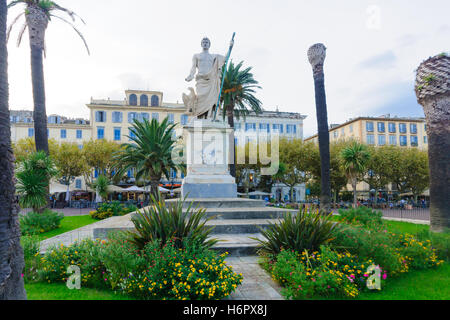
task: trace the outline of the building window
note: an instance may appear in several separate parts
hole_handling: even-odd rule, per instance
[[[410,136],[410,140],[411,146],[417,147],[418,145],[418,137],[416,136],[412,136],[414,135]]]
[[[82,187],[82,183],[81,179],[76,179],[75,182],[75,188],[77,189],[81,189]]]
[[[114,140],[116,141],[120,141],[121,139],[121,128],[116,128],[118,127],[114,128]]]
[[[234,126],[235,130],[241,130],[241,127],[242,129],[241,123],[235,123]]]
[[[96,111],[95,116],[96,123],[97,122],[106,122],[106,112],[104,111]]]
[[[400,123],[399,126],[399,132],[401,133],[405,133],[407,132],[406,125],[405,123]]]
[[[337,138],[339,135],[338,131],[333,131],[333,138]]]
[[[168,123],[170,124],[174,124],[174,114],[168,114],[167,119],[168,117]]]
[[[137,120],[137,113],[135,112],[129,112],[128,115],[128,121],[129,123],[133,123],[136,118]]]
[[[374,135],[372,134],[367,134],[367,144],[372,145],[376,144],[375,143]]]
[[[417,124],[411,123],[410,126],[410,133],[412,134],[416,134],[417,132]]]
[[[349,129],[350,133],[354,132],[353,131],[353,124],[350,124]]]
[[[78,139],[82,139],[82,130],[78,129],[76,131],[76,138]]]
[[[188,121],[188,116],[186,115],[181,115],[181,125],[186,125]]]
[[[427,124],[424,124],[424,130],[426,133],[427,129]]]
[[[136,136],[133,130],[131,129],[133,128],[129,128],[129,137],[130,139],[134,139]]]
[[[28,128],[28,137],[33,137],[34,135],[34,128]]]
[[[273,124],[272,128],[274,128],[272,129],[278,131],[278,133],[283,133],[283,124]]]
[[[403,135],[401,135],[400,138],[400,146],[407,146],[407,136]]]
[[[385,145],[386,143],[386,136],[384,135],[378,135],[378,145],[381,146]]]
[[[60,131],[60,135],[61,139],[66,139],[67,137],[67,133],[66,129],[61,129]]]
[[[148,106],[148,96],[144,94],[140,96],[140,106]]]
[[[396,133],[396,124],[394,123],[389,123],[388,126],[389,133]]]
[[[245,131],[256,131],[256,123],[246,123],[245,126]]]
[[[104,139],[104,127],[97,127],[97,139]]]
[[[154,107],[158,107],[159,105],[159,97],[157,95],[153,95],[151,98],[151,106]]]
[[[99,174],[98,171],[97,167],[94,171],[94,178],[97,178]]]
[[[369,132],[373,132],[374,130],[374,126],[373,122],[366,122],[366,131]]]
[[[152,113],[152,119],[156,119],[154,120],[159,121],[159,114],[157,113]]]
[[[259,130],[262,131],[267,131],[265,132],[270,133],[270,125],[267,123],[260,123],[259,126]]]
[[[378,122],[377,125],[378,132],[384,133],[385,131],[385,123],[383,122]]]
[[[392,145],[397,145],[397,143],[396,136],[394,135],[390,135],[389,138],[389,144]]]
[[[295,134],[296,132],[296,126],[294,125],[288,125],[290,124],[286,125],[286,133],[289,134]]]
[[[427,136],[424,136],[423,138],[424,144],[427,144],[428,143],[427,138]]]
[[[136,94],[131,94],[129,97],[129,104],[132,106],[137,106],[137,98]]]
[[[122,123],[123,119],[123,113],[118,111],[116,111],[112,113],[113,123]]]
[[[140,117],[143,122],[144,119],[148,121],[149,119],[149,113],[141,113]]]

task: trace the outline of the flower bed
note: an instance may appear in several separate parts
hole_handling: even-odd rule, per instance
[[[150,242],[141,251],[122,235],[118,235],[109,241],[99,241],[85,240],[72,245],[55,248],[44,256],[41,261],[41,268],[38,272],[38,279],[50,283],[67,281],[68,275],[66,271],[69,265],[75,265],[81,268],[81,282],[82,286],[97,288],[107,288],[136,298],[145,299],[172,300],[221,299],[233,292],[242,281],[242,275],[234,273],[231,267],[224,264],[225,254],[219,255],[215,252],[193,243],[185,242],[182,248],[177,248],[172,240],[162,247],[159,241]]]
[[[114,202],[105,203],[101,204],[96,210],[90,212],[90,216],[94,219],[101,220],[112,217],[113,216],[120,216],[133,212],[137,210],[137,207],[133,205],[126,206],[117,201],[112,201]]]

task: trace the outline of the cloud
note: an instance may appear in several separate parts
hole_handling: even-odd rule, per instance
[[[397,58],[394,53],[390,50],[381,54],[373,56],[368,59],[365,60],[358,65],[362,68],[369,68],[386,69],[394,67],[397,60]]]

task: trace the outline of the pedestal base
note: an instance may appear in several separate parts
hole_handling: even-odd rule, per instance
[[[237,185],[234,183],[199,183],[195,184],[191,183],[184,183],[181,188],[182,197],[188,196],[188,200],[190,198],[237,198]]]

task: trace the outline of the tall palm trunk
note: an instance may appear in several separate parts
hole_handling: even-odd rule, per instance
[[[415,91],[418,101],[423,107],[426,118],[428,141],[429,167],[430,169],[430,214],[431,230],[441,232],[450,227],[450,154],[448,150],[450,150],[450,57],[444,54],[427,59],[427,60],[421,63],[417,71]]]
[[[357,180],[356,178],[352,178],[352,182],[353,196],[353,207],[356,208],[357,208]]]
[[[233,154],[233,161],[234,162],[229,165],[230,171],[230,175],[235,178],[236,176],[236,149],[234,137],[234,109],[232,105],[226,106],[226,110],[229,127],[233,129],[233,134],[231,138],[230,144],[230,148],[232,148]]]
[[[320,210],[324,215],[330,212],[331,193],[330,172],[330,158],[329,137],[326,99],[324,81],[324,75],[323,66],[326,55],[326,49],[324,45],[319,43],[314,45],[309,48],[308,53],[309,62],[311,63],[313,71],[315,90],[316,109],[318,128],[318,133],[321,168],[321,185]]]
[[[45,99],[45,90],[43,64],[43,57],[45,33],[48,23],[48,18],[43,10],[36,6],[28,6],[28,14],[26,14],[26,21],[28,26],[30,43],[31,55],[32,82],[34,106],[34,115],[35,141],[37,151],[43,151],[49,154],[48,147],[47,122]]]
[[[11,300],[26,299],[26,294],[22,275],[24,264],[23,250],[20,244],[20,231],[18,219],[18,206],[15,200],[14,171],[14,158],[11,146],[11,139],[8,98],[7,59],[6,36],[6,27],[7,13],[6,0],[0,0],[0,138],[0,171],[1,175],[0,192],[0,300]]]
[[[159,185],[161,178],[162,177],[151,177],[150,181],[151,189],[150,191],[154,198],[157,200],[159,199]]]

